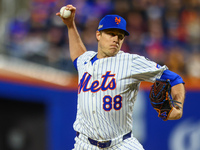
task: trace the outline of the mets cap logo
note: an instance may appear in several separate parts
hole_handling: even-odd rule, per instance
[[[121,18],[119,17],[120,18],[115,17],[115,21],[117,25],[118,24],[121,22]]]
[[[104,28],[103,27],[103,25],[99,25],[98,29]]]

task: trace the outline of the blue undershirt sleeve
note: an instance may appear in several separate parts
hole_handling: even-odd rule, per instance
[[[160,79],[164,79],[165,80],[169,79],[171,84],[171,86],[173,86],[181,83],[185,84],[182,78],[180,78],[182,77],[177,74],[169,70],[165,70],[162,75]]]
[[[77,70],[77,59],[79,58],[76,58],[73,62],[73,64],[76,70]]]

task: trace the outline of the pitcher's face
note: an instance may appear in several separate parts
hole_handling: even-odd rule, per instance
[[[96,33],[96,37],[98,41],[98,52],[97,56],[98,58],[102,58],[114,56],[118,53],[121,48],[122,45],[124,40],[125,35],[123,30],[117,29],[107,29],[100,32],[98,30]]]

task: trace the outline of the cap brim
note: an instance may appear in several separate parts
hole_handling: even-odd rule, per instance
[[[110,28],[109,27],[105,28],[99,29],[97,30],[100,31],[108,29],[117,29],[121,30],[125,32],[125,36],[129,36],[130,35],[129,32],[120,28],[112,28],[114,27]]]

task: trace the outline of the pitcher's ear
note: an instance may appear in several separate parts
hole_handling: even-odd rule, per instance
[[[96,38],[98,42],[100,40],[101,32],[100,31],[96,31]]]

